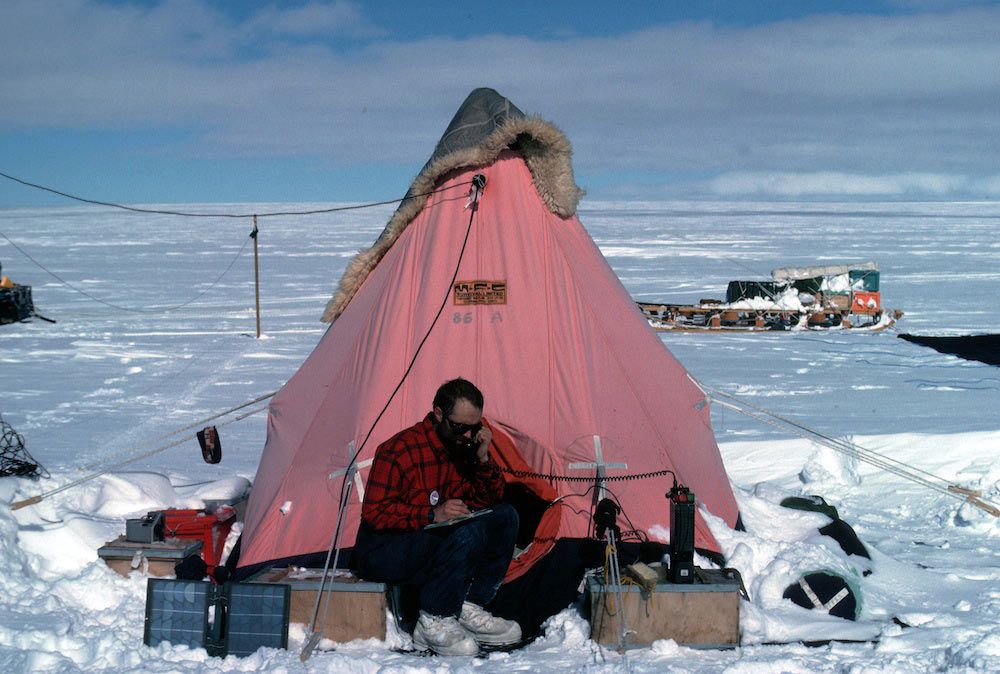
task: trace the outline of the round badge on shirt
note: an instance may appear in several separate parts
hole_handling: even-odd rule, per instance
[[[430,503],[433,507],[437,505],[440,499],[439,494],[437,490],[434,490],[430,493],[429,498]]]

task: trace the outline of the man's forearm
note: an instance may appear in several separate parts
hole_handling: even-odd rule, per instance
[[[384,500],[379,502],[366,503],[363,508],[362,520],[374,529],[379,530],[392,530],[403,531],[416,530],[427,524],[429,520],[429,508],[422,506],[417,506],[393,500]]]

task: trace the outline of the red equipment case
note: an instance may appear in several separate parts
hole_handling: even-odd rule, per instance
[[[852,309],[853,313],[862,314],[874,314],[878,312],[880,308],[880,293],[877,291],[855,291],[853,294],[853,302]]]
[[[222,505],[210,512],[196,509],[168,509],[163,511],[165,522],[165,536],[184,539],[201,540],[203,544],[202,553],[210,575],[214,572],[215,567],[219,565],[228,535],[236,518],[236,510],[230,506]]]

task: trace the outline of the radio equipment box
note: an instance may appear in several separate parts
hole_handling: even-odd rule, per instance
[[[126,520],[126,532],[125,539],[130,542],[139,543],[151,543],[159,541],[164,541],[165,521],[163,512],[159,511],[152,511],[142,518]]]

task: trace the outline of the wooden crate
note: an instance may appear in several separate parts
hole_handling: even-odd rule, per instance
[[[175,565],[190,555],[200,554],[203,542],[186,539],[168,538],[164,541],[142,543],[127,541],[122,534],[116,540],[108,542],[98,550],[98,555],[113,570],[126,577],[134,570],[151,576],[164,577],[175,575]],[[133,567],[133,561],[137,561],[137,566]]]
[[[846,293],[841,294],[829,293],[825,293],[823,297],[824,306],[832,307],[838,310],[847,311],[851,309],[851,295]]]
[[[680,645],[698,648],[733,648],[739,644],[739,580],[726,578],[720,570],[696,569],[696,578],[702,581],[691,584],[658,583],[651,594],[634,585],[621,585],[622,593],[624,620],[630,631],[625,638],[626,646],[645,646],[662,639],[672,639]],[[615,647],[619,643],[615,614],[616,599],[613,593],[606,592],[602,577],[590,576],[587,581],[592,637],[598,643]]]
[[[352,575],[347,577],[342,570],[336,576],[328,577],[326,589],[333,594],[329,597],[329,605],[322,637],[338,642],[369,638],[384,640],[386,636],[386,588],[384,584],[364,581]],[[248,582],[287,584],[291,586],[290,621],[309,625],[313,617],[317,593],[323,573],[322,569],[283,569],[267,569],[251,577]],[[324,595],[318,622],[322,622],[323,610],[328,598]]]

